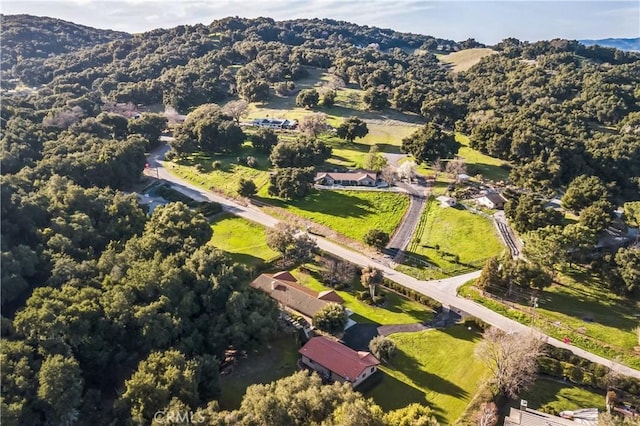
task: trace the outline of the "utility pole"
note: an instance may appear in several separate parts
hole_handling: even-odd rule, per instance
[[[538,297],[532,297],[531,299],[532,313],[531,324],[531,328],[533,328],[535,320],[535,309],[539,306],[538,303]]]

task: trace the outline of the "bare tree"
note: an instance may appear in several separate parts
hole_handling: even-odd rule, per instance
[[[321,262],[322,267],[321,274],[324,282],[333,288],[344,285],[348,285],[354,277],[356,272],[356,267],[352,264],[346,261],[330,257],[322,257]]]
[[[241,99],[228,102],[222,109],[223,113],[233,118],[236,124],[240,124],[240,119],[248,114],[249,103],[246,101]]]
[[[466,163],[463,159],[456,159],[448,162],[445,168],[446,172],[450,174],[452,178],[457,178],[458,174],[463,174],[467,172],[467,168]]]
[[[326,115],[321,113],[315,113],[302,117],[299,123],[299,127],[300,131],[315,139],[320,134],[327,130],[327,124]]]
[[[435,172],[435,176],[436,180],[438,178],[438,174],[444,170],[444,166],[440,158],[437,158],[433,163],[432,167]]]
[[[535,380],[537,367],[536,359],[543,354],[543,342],[532,334],[518,333],[507,333],[496,328],[492,327],[485,331],[482,342],[476,347],[476,354],[488,367],[492,374],[492,381],[499,393],[510,398],[516,398],[520,392]]]
[[[362,269],[361,282],[364,286],[369,288],[372,301],[375,297],[375,293],[377,286],[383,282],[383,272],[380,270],[372,266],[367,266]]]
[[[495,426],[498,421],[498,410],[496,404],[493,402],[485,402],[481,404],[481,405],[477,413],[477,426]]]
[[[395,170],[391,166],[387,166],[382,169],[381,173],[381,177],[383,181],[384,181],[390,185],[394,183],[396,181],[397,177]]]

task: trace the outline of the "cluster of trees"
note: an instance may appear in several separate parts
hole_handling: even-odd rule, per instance
[[[239,150],[246,137],[244,133],[237,123],[238,118],[227,115],[217,104],[203,104],[188,114],[184,122],[176,128],[173,139],[170,145],[178,154],[192,153],[196,151],[211,153],[224,153],[235,152]]]
[[[134,230],[124,226],[125,237],[108,241],[108,233],[100,235],[103,246],[77,253],[79,260],[68,254],[51,254],[55,267],[46,283],[36,288],[11,320],[5,318],[3,338],[3,424],[35,424],[42,420],[63,423],[102,410],[101,399],[109,399],[114,389],[124,384],[118,381],[125,377],[124,390],[111,409],[100,414],[124,422],[130,418],[138,422],[149,421],[155,412],[164,408],[175,398],[193,410],[219,396],[218,361],[230,345],[240,350],[257,347],[267,340],[276,327],[277,309],[272,299],[246,286],[247,273],[242,266],[232,264],[222,253],[207,244],[211,237],[211,229],[205,218],[181,203],[174,203],[156,209],[149,219],[139,210]],[[72,232],[71,238],[87,237],[77,227],[65,230],[63,221],[61,234],[51,229],[50,250],[59,249],[65,232]],[[96,204],[91,214],[96,218],[111,210],[111,206]],[[66,240],[67,250],[82,250],[83,240]],[[122,209],[113,211],[115,225],[123,220]],[[63,188],[62,200],[74,193],[73,188]],[[90,220],[79,211],[71,215],[79,220]],[[127,198],[133,209],[140,210],[136,203]],[[48,258],[43,255],[38,261],[43,262]]]
[[[359,393],[353,390],[348,383],[323,385],[320,377],[315,373],[310,375],[306,372],[299,372],[293,375],[268,384],[249,386],[238,410],[217,412],[213,406],[199,411],[193,414],[209,424],[232,425],[283,424],[337,424],[347,426],[367,425],[374,426],[398,425],[403,426],[435,426],[439,424],[431,408],[415,403],[403,408],[384,413],[382,409],[370,399],[366,399]]]
[[[282,140],[273,147],[269,158],[276,170],[270,177],[270,185],[268,189],[270,194],[286,199],[302,198],[308,194],[314,182],[315,174],[315,167],[320,165],[331,156],[332,148],[320,140],[307,136],[301,136],[294,140]]]

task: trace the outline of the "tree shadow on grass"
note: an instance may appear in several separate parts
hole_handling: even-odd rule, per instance
[[[232,261],[243,265],[254,266],[259,266],[265,263],[264,259],[249,254],[239,253],[230,252],[226,251],[226,254],[230,257]]]
[[[419,388],[454,397],[460,399],[468,397],[468,392],[463,389],[454,383],[437,375],[424,370],[421,364],[414,358],[400,349],[397,349],[390,365],[398,370],[403,372],[406,376],[412,379]]]
[[[482,331],[476,324],[465,323],[451,326],[441,330],[441,332],[445,333],[454,338],[458,339],[472,342],[479,341],[482,337]],[[467,329],[471,326],[471,330]]]
[[[372,380],[370,386],[365,382],[358,389],[367,398],[371,397],[385,412],[403,408],[412,403],[417,403],[429,407],[437,418],[442,424],[446,424],[446,420],[444,410],[440,407],[429,402],[424,391],[410,384],[404,382],[392,376],[381,370],[375,374],[380,375],[377,381],[375,376],[368,380]]]
[[[345,191],[340,190],[332,191],[327,190],[325,191],[313,191],[303,199],[287,202],[279,199],[255,197],[260,201],[279,207],[293,206],[301,210],[326,214],[339,217],[362,218],[375,213],[375,206],[368,200],[352,195]]]

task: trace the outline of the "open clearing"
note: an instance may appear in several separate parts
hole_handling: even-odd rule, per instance
[[[401,193],[375,191],[337,190],[314,190],[303,199],[294,200],[286,202],[280,199],[268,197],[258,197],[262,201],[287,210],[288,212],[328,227],[350,238],[361,241],[368,230],[377,228],[392,235],[405,213],[409,204],[408,195]]]
[[[189,181],[194,184],[209,190],[220,192],[228,196],[237,197],[238,182],[243,178],[253,180],[258,188],[267,187],[269,176],[269,162],[266,155],[255,152],[250,144],[244,144],[238,154],[228,155],[215,155],[200,153],[195,153],[183,159],[178,160],[169,164],[168,169],[172,173]],[[254,169],[237,163],[237,157],[245,157],[249,155],[256,157],[258,164]],[[214,169],[214,162],[219,165]]]
[[[263,263],[271,260],[278,256],[278,253],[268,247],[266,243],[265,229],[261,226],[241,218],[224,213],[217,218],[212,224],[213,234],[210,244],[228,253],[233,261],[249,266],[257,266]]]
[[[486,155],[469,147],[470,142],[469,137],[458,133],[456,135],[456,140],[462,145],[458,153],[458,156],[464,159],[468,168],[475,168],[476,171],[469,170],[470,174],[481,174],[485,179],[489,179],[495,181],[504,181],[508,179],[509,171],[499,166],[506,163],[506,162],[497,158]]]
[[[482,267],[487,258],[498,255],[502,252],[504,248],[490,219],[473,213],[459,206],[445,208],[441,207],[439,202],[431,200],[422,217],[421,222],[407,250],[409,255],[405,263],[411,268],[405,272],[416,274],[411,269],[424,269],[425,277],[440,278],[435,272],[439,272],[445,275],[453,275],[458,274]],[[424,262],[431,264],[432,268],[423,268]],[[418,273],[420,279],[423,274]]]
[[[354,280],[352,289],[336,291],[345,301],[344,306],[354,312],[353,319],[360,323],[376,323],[382,325],[407,324],[430,321],[433,317],[433,313],[430,309],[419,303],[382,288],[377,289],[378,294],[385,293],[385,307],[378,307],[366,304],[355,297],[355,292],[365,290],[359,281]],[[302,285],[316,291],[323,291],[331,289],[322,284],[319,274],[320,266],[308,265],[306,267],[311,273],[304,272],[299,268],[293,271],[294,275]]]
[[[431,407],[442,424],[452,424],[461,415],[488,373],[487,367],[474,357],[474,349],[481,337],[480,331],[474,329],[470,331],[460,325],[441,330],[432,330],[410,333],[398,333],[390,336],[398,346],[390,365],[384,365],[380,368],[384,373],[383,381],[364,395],[370,397],[386,411],[401,408],[413,402],[417,402]]]
[[[455,72],[466,71],[481,60],[485,56],[496,53],[493,49],[487,48],[474,48],[472,49],[467,49],[445,55],[437,55],[439,60],[443,63],[451,66],[454,73]]]

